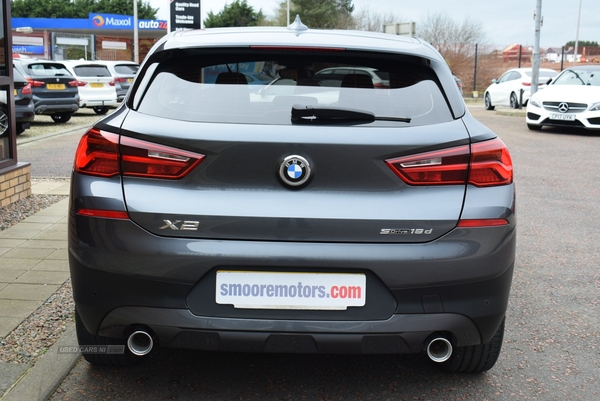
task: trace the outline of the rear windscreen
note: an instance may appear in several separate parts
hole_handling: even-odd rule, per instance
[[[119,74],[128,75],[134,75],[138,71],[139,67],[138,65],[128,64],[124,64],[122,65],[115,65],[114,67],[115,71]]]
[[[151,63],[146,73],[153,76],[142,79],[141,87],[137,88],[134,107],[141,113],[172,119],[200,122],[275,124],[291,124],[292,108],[326,108],[325,116],[333,115],[329,110],[350,110],[371,113],[377,118],[366,123],[381,125],[425,125],[452,121],[452,116],[436,75],[422,60],[379,53],[364,53],[337,51],[262,51],[246,49],[218,51],[188,51],[179,58],[176,53],[162,61]],[[345,123],[351,121],[341,118],[334,122]]]
[[[55,63],[35,63],[27,65],[27,72],[33,77],[56,76],[72,76],[68,71],[64,65]]]
[[[111,77],[111,75],[107,68],[103,66],[89,65],[84,65],[80,66],[76,66],[72,68],[77,76],[86,77]]]

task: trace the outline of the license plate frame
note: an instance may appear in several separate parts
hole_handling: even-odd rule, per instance
[[[66,88],[65,84],[59,83],[60,84],[55,84],[49,83],[45,85],[48,90],[63,90]]]
[[[565,114],[555,113],[551,113],[549,118],[553,120],[566,121],[575,121],[576,119],[576,115],[574,114]]]
[[[366,275],[362,273],[319,273],[268,271],[250,271],[220,270],[216,272],[215,297],[216,304],[231,304],[237,309],[315,310],[345,310],[349,307],[363,307],[366,303]]]
[[[93,88],[104,88],[104,83],[90,83],[90,87]]]

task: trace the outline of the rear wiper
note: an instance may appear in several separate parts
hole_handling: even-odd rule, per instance
[[[317,124],[346,123],[368,123],[376,121],[389,121],[410,123],[412,118],[406,117],[391,117],[377,116],[371,112],[362,110],[321,106],[301,105],[297,104],[292,107],[291,116],[291,120],[293,124],[306,124],[313,123]]]

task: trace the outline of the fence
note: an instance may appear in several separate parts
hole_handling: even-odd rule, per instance
[[[470,46],[460,46],[460,49],[449,47],[440,50],[454,74],[462,80],[464,96],[469,97],[477,95],[481,97],[486,88],[491,84],[492,79],[498,78],[509,69],[523,67],[532,67],[532,48],[518,45],[503,47],[499,51],[497,46],[489,45],[474,45]],[[540,68],[549,68],[559,72],[575,64],[574,48],[553,47],[553,48],[540,49]],[[577,64],[600,64],[600,47],[587,47],[578,47]]]

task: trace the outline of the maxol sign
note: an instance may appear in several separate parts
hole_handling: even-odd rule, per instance
[[[90,28],[94,29],[117,30],[134,30],[134,18],[130,16],[110,14],[89,14]],[[167,21],[161,20],[138,20],[138,29],[143,30],[167,30]]]

